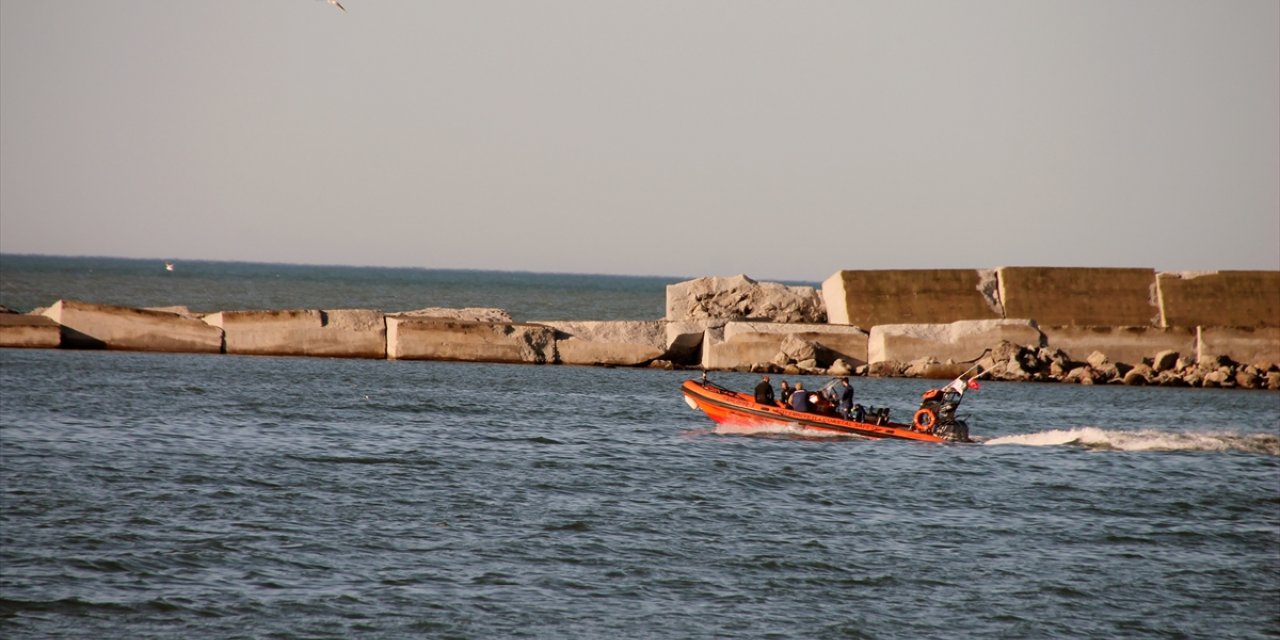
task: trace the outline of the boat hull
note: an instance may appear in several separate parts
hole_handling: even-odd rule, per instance
[[[777,432],[781,429],[791,429],[821,434],[876,439],[897,439],[930,442],[949,442],[944,438],[930,433],[913,430],[911,425],[890,422],[879,424],[842,419],[838,417],[798,411],[783,407],[757,404],[752,395],[725,389],[712,383],[688,379],[682,385],[682,392],[687,404],[703,413],[716,424],[729,426],[746,431]]]

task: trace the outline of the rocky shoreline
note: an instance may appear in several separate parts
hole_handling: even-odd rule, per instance
[[[1006,287],[1000,299],[999,272],[985,271],[975,274],[982,302],[966,315],[988,314],[993,300],[1001,303],[1001,316],[936,322],[881,322],[868,327],[827,321],[833,314],[848,318],[854,306],[824,285],[823,290],[756,281],[744,276],[699,278],[667,287],[666,318],[648,321],[516,321],[505,310],[488,308],[431,308],[398,312],[359,309],[233,310],[194,312],[184,307],[139,309],[65,299],[28,314],[0,313],[0,347],[128,350],[137,351],[606,366],[770,372],[792,375],[842,375],[949,378],[977,363],[988,380],[1280,390],[1280,322],[1270,323],[1266,307],[1257,326],[1043,325],[1034,318],[1003,318],[1003,309],[1017,302]],[[954,303],[967,294],[964,279],[947,272],[946,281],[960,280],[961,287],[934,293],[915,291],[905,303],[937,314],[937,305],[924,305],[920,299],[934,295],[939,304]],[[1055,310],[1022,303],[1024,309],[1052,316]],[[1100,309],[1097,291],[1088,294],[1091,308]],[[880,313],[880,318],[901,319],[917,311],[898,315]],[[853,281],[843,272],[832,277]]]

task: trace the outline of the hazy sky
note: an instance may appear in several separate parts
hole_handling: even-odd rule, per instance
[[[0,252],[683,276],[747,274],[758,279],[822,280],[837,270],[1017,265],[1153,267],[1157,269],[1280,269],[1280,4],[1273,0],[749,1],[343,0],[347,13],[318,0],[0,0]]]

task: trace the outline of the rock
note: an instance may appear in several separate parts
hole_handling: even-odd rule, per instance
[[[61,346],[72,348],[98,348],[158,352],[219,353],[223,350],[223,331],[199,320],[172,313],[66,300],[59,300],[42,314],[61,325]]]
[[[876,377],[895,377],[905,368],[900,363],[893,361],[877,361],[879,362],[868,363],[865,375]]]
[[[1091,367],[1087,366],[1080,366],[1071,370],[1063,377],[1062,382],[1084,384],[1089,385],[1094,384],[1097,380],[1097,375]]]
[[[1203,376],[1202,386],[1206,388],[1225,387],[1229,387],[1234,386],[1234,381],[1231,375],[1227,372],[1220,369],[1216,369],[1209,372]]]
[[[706,277],[667,286],[666,319],[672,322],[693,321],[707,319],[762,321],[786,323],[824,323],[827,315],[820,296],[814,287],[788,286],[777,283],[759,283],[743,275],[729,277]]]
[[[905,369],[901,374],[907,377],[918,378],[923,377],[928,368],[933,365],[937,364],[936,360],[929,358],[920,358],[907,363]]]
[[[1095,351],[1105,354],[1109,361],[1134,363],[1141,362],[1153,354],[1168,350],[1180,353],[1194,353],[1196,346],[1196,330],[1192,328],[1163,328],[1147,326],[1042,326],[1041,329],[1049,346],[1079,357]]]
[[[1153,373],[1152,368],[1145,364],[1135,366],[1124,374],[1122,379],[1124,384],[1132,386],[1145,386],[1152,382]]]
[[[1265,376],[1266,384],[1266,388],[1269,390],[1280,390],[1280,371],[1268,371]]]
[[[828,369],[828,375],[844,377],[854,373],[854,369],[847,361],[842,358],[837,358]]]
[[[1089,365],[1095,369],[1098,369],[1110,363],[1110,362],[1106,355],[1099,351],[1093,351],[1086,359]]]
[[[1180,359],[1178,351],[1166,350],[1157,353],[1152,362],[1152,369],[1158,373],[1176,369]]]
[[[1251,390],[1260,388],[1262,385],[1262,380],[1255,370],[1244,369],[1237,372],[1234,378],[1235,384],[1238,388]]]
[[[671,360],[652,360],[648,365],[648,368],[664,370],[675,370],[675,365]]]
[[[780,353],[784,354],[789,360],[797,362],[812,359],[816,361],[818,350],[813,341],[803,339],[793,334],[789,334],[783,338],[780,348]]]
[[[1251,362],[1249,366],[1252,366],[1261,374],[1274,370],[1280,370],[1274,362],[1259,359]]]
[[[1238,362],[1255,362],[1259,361],[1280,362],[1280,327],[1237,328],[1217,327],[1202,327],[1200,331],[1199,349],[1201,354],[1210,353],[1219,353],[1228,355]]]
[[[1027,381],[1034,378],[1034,372],[1028,370],[1020,359],[1015,358],[1006,362],[995,365],[992,370],[988,375],[994,379],[998,380],[1013,381]]]
[[[1094,378],[1095,382],[1104,383],[1109,383],[1113,381],[1121,381],[1123,374],[1117,365],[1110,363],[1105,363],[1100,366],[1096,367],[1091,366],[1095,374]]]
[[[1186,379],[1176,371],[1168,370],[1157,374],[1153,382],[1158,385],[1162,386],[1177,387],[1185,387],[1189,385]]]

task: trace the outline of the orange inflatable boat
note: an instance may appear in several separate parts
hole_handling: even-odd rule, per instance
[[[964,421],[956,419],[954,412],[966,389],[975,387],[977,383],[960,378],[941,389],[931,389],[923,395],[920,408],[915,411],[911,424],[888,421],[887,410],[872,416],[859,411],[854,417],[861,419],[847,419],[832,411],[821,409],[826,403],[820,402],[814,412],[798,411],[780,404],[767,405],[756,402],[753,394],[729,390],[707,380],[705,373],[701,380],[689,379],[682,384],[682,393],[687,405],[704,413],[715,423],[740,429],[744,432],[849,436],[873,439],[889,438],[930,442],[970,442],[968,428]]]

